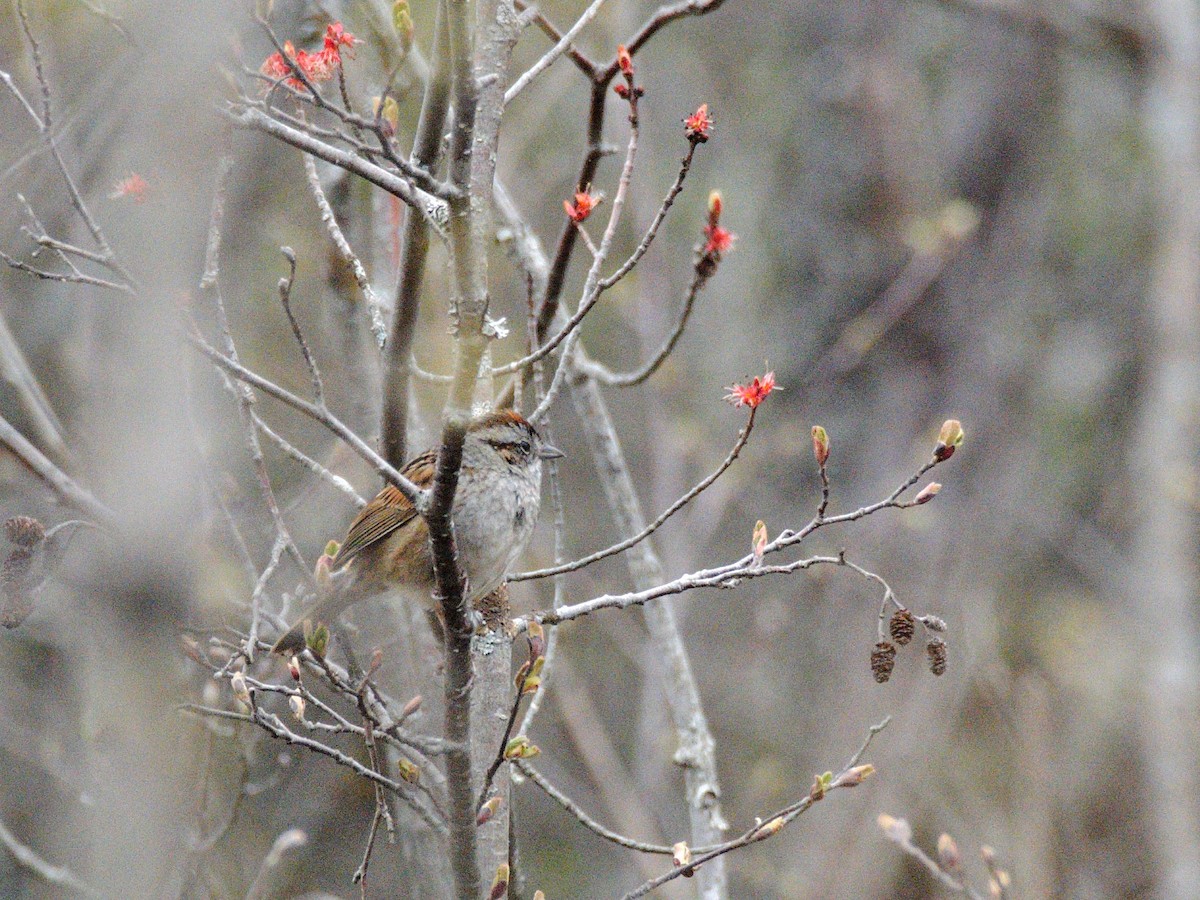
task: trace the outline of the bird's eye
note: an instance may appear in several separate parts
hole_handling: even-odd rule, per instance
[[[531,450],[531,444],[527,441],[521,441],[518,445],[520,452],[524,455],[528,455]]]

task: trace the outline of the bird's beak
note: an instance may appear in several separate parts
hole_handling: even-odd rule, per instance
[[[561,458],[565,457],[565,453],[555,447],[544,443],[540,448],[537,454],[539,458],[544,460]]]

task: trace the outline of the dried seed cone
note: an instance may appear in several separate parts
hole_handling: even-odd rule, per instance
[[[21,625],[34,610],[33,595],[23,592],[6,592],[0,600],[0,625],[7,629],[12,629]]]
[[[908,609],[900,609],[891,616],[889,628],[891,636],[895,643],[900,646],[905,646],[912,640],[915,630],[915,617]]]
[[[22,547],[34,547],[45,538],[45,529],[42,523],[33,517],[25,516],[17,516],[7,520],[4,525],[7,538],[12,543]]]
[[[17,547],[6,558],[0,571],[0,582],[6,591],[19,591],[26,587],[26,583],[32,567],[34,554],[32,550],[25,547]]]
[[[929,662],[930,670],[935,676],[940,676],[944,674],[946,670],[947,660],[947,648],[945,642],[939,638],[935,638],[927,644],[926,650]]]
[[[15,628],[22,624],[33,610],[33,596],[28,583],[34,555],[32,551],[23,547],[16,547],[5,560],[0,571],[0,584],[3,588],[3,594],[0,598],[0,625],[9,629]]]
[[[876,644],[871,656],[871,667],[876,683],[886,683],[889,679],[894,667],[896,652],[896,648],[891,642],[881,641]]]

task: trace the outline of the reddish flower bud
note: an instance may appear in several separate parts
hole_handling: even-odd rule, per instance
[[[481,826],[491,819],[499,810],[502,804],[502,798],[498,795],[493,796],[481,806],[477,814],[477,826]]]
[[[763,377],[756,377],[746,386],[735,384],[726,388],[730,392],[723,398],[736,407],[746,406],[753,409],[758,407],[768,395],[778,388],[774,372],[767,372]]]
[[[689,141],[696,143],[702,143],[708,140],[713,122],[708,112],[708,104],[702,104],[694,113],[684,119],[685,135]]]
[[[564,208],[567,215],[573,222],[580,223],[587,219],[602,199],[599,195],[592,195],[586,192],[576,192],[574,196],[574,203],[563,201]]]
[[[633,67],[631,55],[624,45],[619,45],[617,49],[617,61],[619,69],[626,79],[632,79],[633,73]]]

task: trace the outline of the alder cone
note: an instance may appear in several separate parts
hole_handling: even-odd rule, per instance
[[[889,679],[894,667],[896,652],[896,648],[891,642],[881,641],[876,644],[871,656],[871,667],[876,683],[886,683]]]
[[[947,665],[947,648],[945,642],[939,638],[935,638],[928,643],[926,650],[929,662],[931,672],[936,676],[940,676],[945,673]]]
[[[894,613],[890,621],[890,635],[898,646],[905,646],[912,640],[915,630],[915,618],[909,610],[903,608]]]
[[[45,536],[45,528],[39,520],[29,516],[17,516],[7,520],[4,524],[5,531],[8,541],[21,547],[33,547],[42,541]]]

